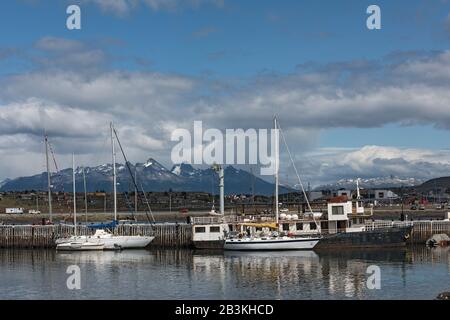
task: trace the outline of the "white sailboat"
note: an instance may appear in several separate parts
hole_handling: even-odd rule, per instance
[[[75,167],[74,154],[72,155],[73,175],[73,198],[74,220],[74,236],[70,238],[69,237],[70,241],[58,243],[56,249],[56,250],[61,251],[82,251],[99,250],[103,250],[104,246],[104,242],[89,242],[86,237],[77,237],[77,228],[76,197],[76,188],[75,171]]]
[[[115,235],[105,229],[98,229],[92,238],[105,243],[105,249],[121,249],[140,248],[144,248],[151,243],[155,237],[153,236],[125,236]],[[116,166],[115,139],[114,138],[114,128],[113,123],[110,124],[111,132],[112,155],[113,165],[113,176],[114,210],[114,222],[117,222],[117,189]]]
[[[131,249],[144,248],[150,244],[155,237],[153,236],[142,236],[138,235],[134,236],[129,236],[115,235],[107,229],[100,228],[96,230],[95,234],[91,236],[75,237],[77,240],[81,238],[92,244],[103,244],[105,250]],[[110,124],[111,132],[112,153],[113,167],[113,188],[114,210],[114,226],[117,221],[117,190],[116,167],[116,159],[114,135],[114,128],[113,123]],[[65,239],[58,239],[57,244],[59,243],[70,242],[73,237]]]
[[[277,235],[278,232],[275,232],[270,236],[263,237],[263,236],[225,239],[224,246],[224,250],[253,251],[287,250],[310,250],[314,248],[320,240],[320,237],[287,237],[283,236],[283,237]],[[279,181],[279,135],[278,130],[275,130],[276,137],[275,142],[275,210],[276,220],[274,226],[278,229],[279,217],[279,197],[278,193]],[[278,119],[274,118],[274,125],[275,129],[278,129],[277,120]]]

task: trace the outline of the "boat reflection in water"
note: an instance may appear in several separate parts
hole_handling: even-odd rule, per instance
[[[344,252],[323,252],[317,253],[313,251],[261,252],[250,252],[228,251],[214,254],[210,252],[197,251],[193,256],[193,269],[197,279],[219,280],[215,289],[227,296],[238,288],[257,288],[264,290],[265,298],[278,299],[322,299],[332,297],[336,299],[359,299],[372,298],[366,286],[368,275],[367,270],[368,266],[387,263],[405,265],[412,263],[411,254],[407,254],[406,249],[393,249],[389,250],[355,250]],[[236,298],[251,299],[261,293],[238,291]],[[401,266],[397,275],[400,280],[404,275],[404,270]]]
[[[311,251],[263,252],[167,250],[147,250],[68,252],[57,253],[53,250],[0,250],[0,267],[1,299],[403,299],[433,299],[441,292],[447,291],[450,287],[450,261],[449,248],[421,248],[378,250],[363,250],[315,252]],[[67,290],[67,268],[72,265],[80,266],[82,290]],[[369,290],[366,285],[369,275],[366,270],[371,264],[381,268],[381,290]]]

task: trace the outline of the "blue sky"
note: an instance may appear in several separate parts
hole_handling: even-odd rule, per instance
[[[226,110],[247,108],[246,103],[253,103],[258,95],[268,103],[262,117],[279,110],[281,121],[285,121],[299,155],[316,154],[331,148],[357,149],[370,145],[380,147],[380,158],[386,153],[381,147],[396,147],[400,158],[404,149],[434,150],[438,152],[450,148],[449,128],[446,124],[447,110],[437,108],[429,113],[424,111],[432,99],[438,99],[448,83],[444,75],[433,79],[436,64],[445,62],[450,40],[450,1],[441,0],[431,1],[370,1],[226,0],[168,0],[114,0],[109,2],[102,0],[62,1],[23,0],[2,2],[0,6],[0,78],[9,89],[0,90],[0,114],[30,99],[42,109],[44,104],[79,109],[83,112],[104,112],[114,118],[121,116],[117,109],[106,111],[100,102],[87,99],[66,98],[64,91],[41,93],[42,77],[60,84],[64,72],[96,83],[95,79],[105,81],[120,73],[120,79],[131,79],[142,73],[148,78],[165,77],[162,102],[155,102],[167,115],[154,114],[159,130],[173,126],[170,112],[191,114],[206,107],[215,108],[222,116],[216,121],[225,127],[236,122],[252,127],[260,125],[262,120],[254,120],[250,112],[235,120],[226,114]],[[131,153],[136,160],[149,154],[157,154],[169,166],[167,155],[161,146],[167,138],[136,122],[130,120],[127,127],[142,126],[137,136],[147,136],[150,142],[146,147],[135,147]],[[307,111],[303,123],[302,112],[294,108],[314,97],[328,98],[336,93],[342,110],[328,113],[324,105],[320,115]],[[18,123],[13,129],[0,133],[5,141],[16,141],[19,137],[33,142],[28,152],[40,152],[39,129]],[[367,111],[364,100],[356,109],[358,95],[365,95],[372,90],[380,95],[373,97],[371,108],[377,109],[376,101],[391,92],[397,101],[392,105],[380,101],[380,121],[375,110]],[[65,26],[67,5],[77,3],[82,8],[82,30],[67,30]],[[371,4],[380,5],[382,14],[382,30],[370,31],[366,28],[366,8]],[[386,174],[408,175],[414,172],[421,153],[411,157],[411,170],[406,172],[389,169]],[[145,98],[133,102],[142,107],[141,111],[156,112]],[[97,157],[90,150],[79,147],[87,162]],[[324,120],[346,112],[346,119],[338,123]],[[30,174],[25,170],[10,167],[11,174]],[[294,95],[305,86],[310,86],[300,98]],[[270,101],[288,101],[285,106],[274,106]],[[55,143],[64,135],[54,128]],[[426,92],[429,88],[438,90],[428,100]],[[415,101],[410,115],[407,107],[409,99]],[[71,41],[68,49],[60,49],[66,41]],[[342,176],[358,174],[356,169]],[[58,147],[63,155],[66,151],[62,145]],[[272,97],[262,97],[267,92],[273,93]],[[0,172],[0,180],[9,174]],[[93,55],[97,60],[85,61]],[[446,161],[442,170],[448,170]],[[297,117],[291,117],[290,109]],[[400,87],[401,93],[393,92]]]

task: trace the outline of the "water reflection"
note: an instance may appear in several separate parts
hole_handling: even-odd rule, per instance
[[[52,250],[0,250],[0,299],[36,298],[49,299],[241,299],[419,299],[433,299],[440,292],[450,290],[450,261],[449,248],[433,248],[419,247],[410,249],[309,252],[238,252],[174,250],[156,251],[141,250],[116,252],[87,252],[57,253]],[[67,276],[65,272],[68,265],[80,265],[83,277],[83,289],[78,292],[70,291],[64,286]],[[368,275],[366,271],[369,265],[380,266],[382,274],[382,290],[369,290],[366,285]]]

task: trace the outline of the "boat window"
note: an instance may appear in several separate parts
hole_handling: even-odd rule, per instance
[[[296,229],[299,230],[303,230],[303,223],[296,223]]]
[[[210,228],[210,232],[213,233],[219,233],[220,231],[220,227],[218,226],[211,226]]]
[[[206,228],[204,227],[195,227],[195,233],[204,233],[206,232]]]
[[[332,209],[332,214],[335,215],[343,215],[344,213],[344,207],[342,206],[333,206]]]
[[[289,231],[290,230],[289,225],[290,224],[283,224],[283,231]]]
[[[317,228],[317,227],[316,223],[312,222],[311,224],[310,222],[310,230],[316,230]]]

